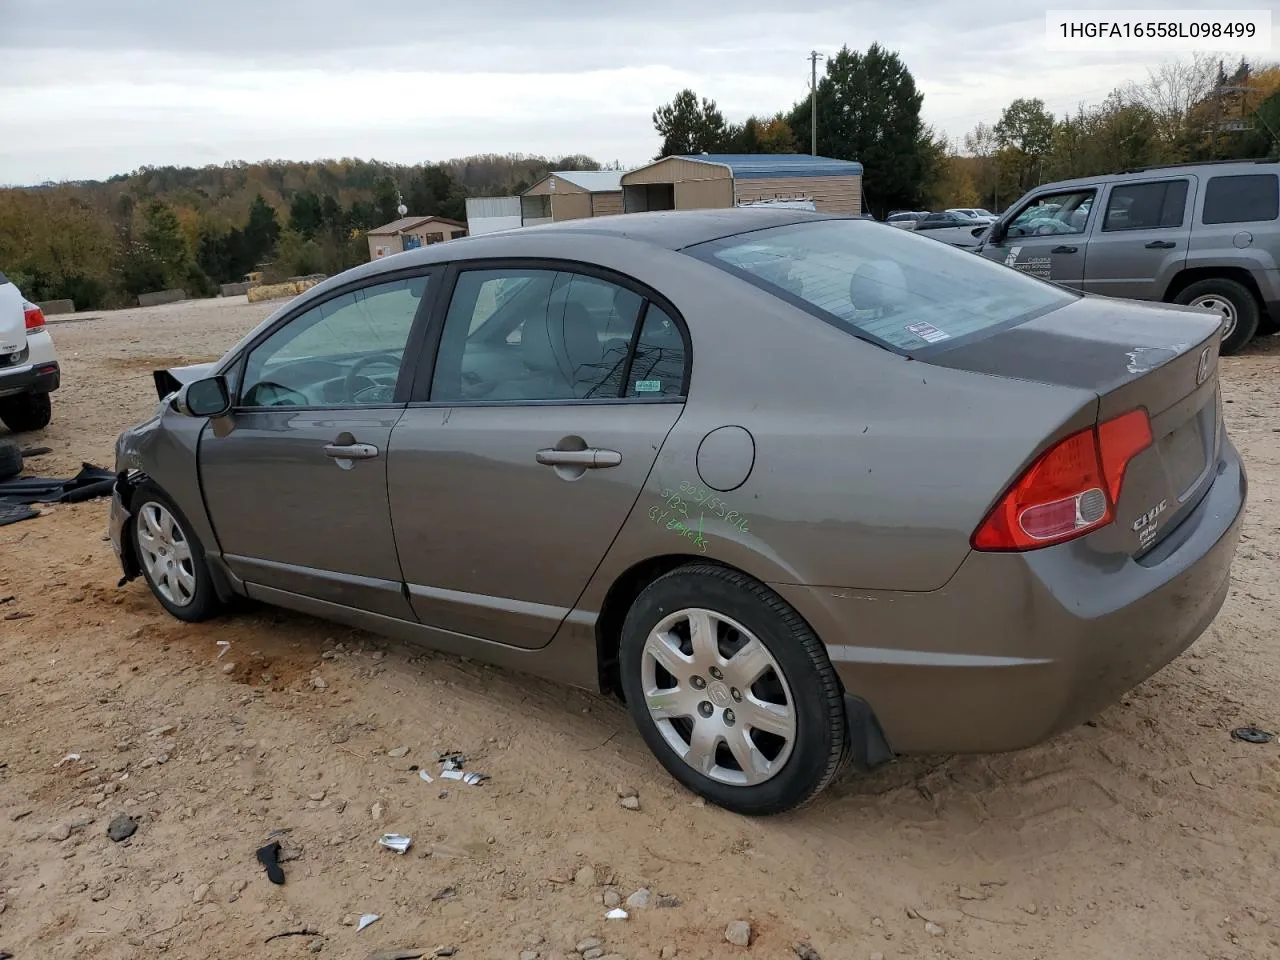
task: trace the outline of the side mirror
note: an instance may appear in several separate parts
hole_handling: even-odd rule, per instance
[[[1007,224],[1001,221],[995,221],[990,227],[985,239],[985,243],[998,244],[1003,242],[1007,234]]]
[[[232,406],[226,379],[222,375],[208,378],[193,381],[182,386],[174,400],[175,409],[184,416],[199,417],[218,417],[228,412]]]

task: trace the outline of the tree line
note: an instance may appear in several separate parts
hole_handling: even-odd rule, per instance
[[[1218,59],[1202,55],[1165,63],[1150,71],[1146,80],[1115,89],[1101,103],[1055,117],[1040,99],[1020,98],[1008,104],[994,125],[979,124],[950,149],[939,191],[951,206],[1003,209],[1028,190],[1044,183],[1159,165],[1239,158],[1280,158],[1280,65],[1255,67],[1243,61],[1228,71]]]
[[[923,99],[913,76],[897,53],[873,43],[865,53],[844,48],[827,60],[817,85],[817,146],[819,155],[863,163],[864,206],[881,217],[891,209],[918,209],[934,200],[934,187],[944,179],[947,150],[946,141],[921,119]],[[693,90],[685,90],[654,112],[653,123],[662,141],[659,155],[713,153],[807,153],[813,137],[809,91],[805,91],[789,110],[762,117],[752,116],[740,124],[727,123],[714,100],[699,98]]]
[[[581,154],[559,157],[490,154],[410,166],[351,159],[298,162],[229,163],[204,167],[147,167],[109,179],[0,189],[0,268],[32,300],[73,299],[81,310],[128,305],[138,294],[180,286],[193,296],[215,295],[219,284],[240,281],[249,273],[260,269],[268,280],[314,273],[334,274],[369,259],[366,231],[397,219],[401,202],[413,216],[437,215],[464,222],[466,197],[518,193],[552,170],[601,168],[598,162]]]
[[[1280,157],[1280,66],[1240,63],[1230,72],[1219,59],[1201,54],[1152,69],[1146,81],[1119,87],[1100,103],[1056,118],[1039,99],[1020,98],[1007,105],[994,125],[980,124],[957,142],[940,135],[920,118],[924,97],[899,55],[873,43],[864,54],[845,47],[827,61],[817,86],[817,148],[820,155],[863,163],[864,206],[881,218],[890,211],[982,206],[997,211],[1041,183],[1159,164],[1227,158]],[[808,90],[789,110],[730,124],[715,102],[686,88],[654,112],[653,123],[662,143],[658,156],[710,153],[807,153],[811,143],[811,111]]]

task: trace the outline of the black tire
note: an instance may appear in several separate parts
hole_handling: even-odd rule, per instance
[[[1252,292],[1245,286],[1237,281],[1225,278],[1211,278],[1193,283],[1181,291],[1176,298],[1177,303],[1187,305],[1200,298],[1217,297],[1229,302],[1235,311],[1236,323],[1229,336],[1224,337],[1220,350],[1221,355],[1230,355],[1236,353],[1254,337],[1259,325],[1260,307]]]
[[[843,691],[822,643],[795,610],[764,585],[736,571],[709,563],[680,567],[655,580],[637,597],[624,622],[619,654],[622,686],[629,709],[644,740],[667,770],[686,787],[722,807],[744,815],[769,815],[787,811],[811,800],[829,784],[847,757]],[[795,736],[789,754],[776,774],[756,785],[732,785],[709,777],[686,762],[667,741],[647,707],[641,671],[645,645],[651,631],[667,616],[688,608],[701,608],[730,618],[754,634],[770,653],[789,692],[795,719]],[[728,722],[723,713],[712,714]]]
[[[135,492],[130,507],[131,541],[144,577],[153,595],[172,616],[187,622],[199,622],[212,618],[223,611],[224,606],[217,595],[205,557],[204,549],[185,516],[170,499],[154,488],[144,487]],[[194,581],[194,587],[188,596],[170,585],[170,591],[186,601],[180,602],[167,596],[155,580],[148,565],[143,540],[148,509],[152,505],[157,505],[172,517],[182,540],[188,545],[190,554],[188,571]]]
[[[20,447],[12,440],[0,439],[0,482],[16,476],[21,472],[23,465],[23,458]]]
[[[35,431],[45,428],[51,421],[51,401],[49,393],[27,393],[0,399],[0,420],[14,433]]]

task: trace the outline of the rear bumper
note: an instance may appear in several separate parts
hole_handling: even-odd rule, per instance
[[[31,393],[48,393],[58,389],[60,382],[59,364],[55,361],[32,364],[10,370],[0,370],[0,397]]]
[[[927,593],[873,592],[773,584],[822,637],[848,694],[868,704],[894,752],[995,752],[1027,747],[1089,718],[1178,656],[1203,633],[1226,600],[1246,497],[1247,479],[1236,451],[1227,443],[1215,482],[1200,505],[1168,536],[1168,549],[1158,548],[1140,564],[1127,557],[1100,554],[1083,540],[1026,554],[971,554],[945,588]]]

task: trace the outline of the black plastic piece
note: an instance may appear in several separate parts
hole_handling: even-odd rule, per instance
[[[844,697],[847,733],[852,762],[857,769],[867,771],[894,758],[895,754],[889,746],[874,712],[864,700],[846,693]]]

